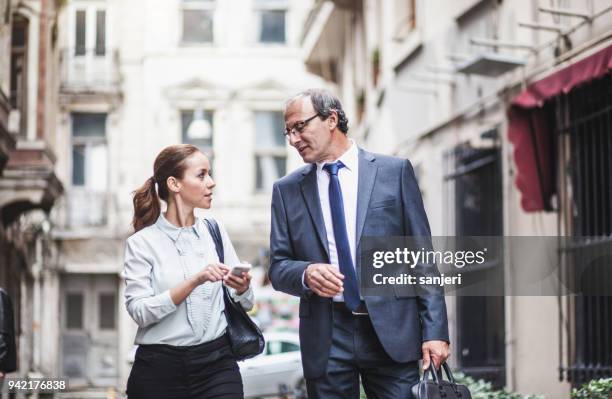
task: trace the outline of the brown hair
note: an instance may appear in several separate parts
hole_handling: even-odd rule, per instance
[[[136,232],[154,223],[160,215],[161,210],[160,199],[168,201],[169,192],[167,185],[167,180],[169,177],[182,178],[186,169],[185,160],[195,153],[201,151],[196,147],[189,144],[182,144],[165,147],[157,156],[154,162],[154,171],[153,176],[146,180],[142,186],[133,192],[134,215],[132,223]],[[158,188],[155,187],[156,183]]]

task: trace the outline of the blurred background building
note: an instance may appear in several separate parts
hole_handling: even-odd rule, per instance
[[[53,17],[60,5],[53,1],[34,1],[28,2],[0,1],[0,262],[0,286],[6,289],[13,301],[18,342],[18,374],[34,376],[55,375],[58,353],[47,349],[57,347],[59,332],[56,325],[59,309],[59,280],[57,259],[58,247],[52,235],[53,223],[49,215],[63,192],[63,184],[56,172],[57,149],[56,134],[58,92],[57,91],[58,67],[57,26]]]
[[[612,83],[612,4],[604,0],[430,0],[138,0],[0,0],[0,283],[14,299],[19,329],[19,375],[69,377],[74,391],[64,397],[121,397],[130,368],[136,327],[124,310],[121,272],[124,240],[131,232],[131,192],[151,176],[154,157],[165,146],[177,143],[194,143],[211,157],[216,186],[212,212],[227,228],[241,258],[256,265],[260,278],[267,263],[271,183],[302,163],[282,137],[284,99],[305,88],[327,86],[340,95],[349,116],[351,137],[368,150],[410,158],[416,170],[434,235],[572,236],[578,249],[612,238]],[[454,367],[519,392],[540,393],[550,398],[568,398],[570,387],[597,377],[612,375],[612,298],[499,296],[448,298]],[[296,327],[290,299],[260,288],[259,322],[264,326]],[[518,253],[507,247],[502,260],[477,273],[505,278],[508,292],[512,291],[512,268],[535,262],[545,253]],[[571,263],[572,251],[561,247],[559,263]],[[610,266],[595,277],[601,281],[612,281]]]

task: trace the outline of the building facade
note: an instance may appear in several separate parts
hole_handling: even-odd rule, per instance
[[[53,328],[60,308],[56,305],[58,281],[57,245],[52,236],[53,226],[51,215],[57,200],[63,192],[63,186],[55,172],[56,154],[56,118],[58,53],[56,36],[59,2],[43,0],[37,1],[20,1],[4,0],[0,4],[0,286],[7,291],[12,300],[15,316],[18,357],[18,370],[9,376],[39,377],[56,375],[56,357],[45,349],[56,347],[57,336]]]
[[[369,150],[410,158],[414,165],[434,235],[565,236],[572,240],[571,248],[588,248],[595,243],[609,243],[610,229],[610,119],[609,74],[612,25],[612,9],[608,1],[512,1],[466,0],[459,1],[381,0],[346,1],[317,1],[310,13],[302,41],[308,70],[328,80],[352,113],[351,134]],[[508,294],[514,292],[512,269],[543,260],[544,252],[522,253],[505,247],[502,268],[493,264],[481,274],[505,279],[505,295],[486,297],[448,297],[448,308],[452,333],[453,365],[467,373],[523,393],[538,393],[554,398],[569,397],[570,386],[611,374],[610,341],[612,322],[610,296],[521,296]],[[567,265],[577,251],[560,247],[559,265]],[[609,262],[590,278],[609,282]]]

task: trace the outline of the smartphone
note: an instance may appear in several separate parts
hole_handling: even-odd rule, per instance
[[[241,276],[243,272],[244,273],[249,272],[252,268],[251,264],[247,263],[241,263],[241,264],[233,266],[232,267],[230,271],[230,273],[235,275],[237,276]]]

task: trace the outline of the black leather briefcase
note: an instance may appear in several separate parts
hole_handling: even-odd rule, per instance
[[[442,370],[438,371],[432,371],[434,368],[433,364],[425,371],[422,378],[412,389],[412,394],[415,399],[471,399],[471,395],[468,389],[465,385],[457,384],[454,379],[449,366],[445,363],[443,363],[441,369],[443,368],[449,381],[444,380],[442,374]],[[432,378],[430,380],[430,374]]]

